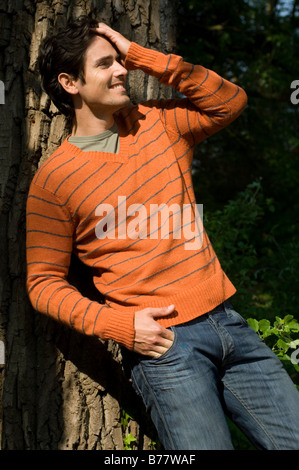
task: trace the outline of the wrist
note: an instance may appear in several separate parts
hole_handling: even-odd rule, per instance
[[[146,48],[132,41],[129,48],[126,56],[125,65],[128,70],[141,69],[146,69],[150,70],[153,66],[157,59],[157,56],[161,54],[163,56],[165,55],[159,52],[152,49]]]

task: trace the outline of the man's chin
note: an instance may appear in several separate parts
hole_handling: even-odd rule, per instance
[[[120,101],[119,106],[118,104],[115,108],[115,112],[114,110],[115,113],[128,106],[131,102],[131,100],[129,96],[127,95],[123,97],[125,98],[124,99]]]

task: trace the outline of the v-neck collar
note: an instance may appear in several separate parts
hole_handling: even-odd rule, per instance
[[[84,151],[72,143],[68,140],[70,136],[69,134],[62,144],[62,150],[73,155],[74,156],[83,159],[92,159],[103,160],[112,162],[116,162],[127,163],[129,155],[129,147],[130,135],[127,130],[122,124],[121,119],[120,121],[116,115],[115,118],[115,122],[118,126],[119,138],[119,151],[117,154],[108,152],[96,151]]]

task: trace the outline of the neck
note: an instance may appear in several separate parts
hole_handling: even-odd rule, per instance
[[[82,110],[76,110],[75,117],[73,124],[72,131],[72,136],[86,136],[99,134],[109,129],[113,126],[114,122],[114,118],[112,113],[107,115],[103,114],[94,114],[90,112],[86,112]]]

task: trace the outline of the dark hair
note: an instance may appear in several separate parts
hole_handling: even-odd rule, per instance
[[[43,89],[49,96],[59,111],[70,118],[74,117],[74,111],[72,99],[70,94],[66,92],[59,82],[58,77],[60,73],[69,73],[76,81],[79,77],[84,84],[84,67],[86,51],[96,33],[92,29],[98,25],[98,21],[87,17],[82,17],[67,25],[55,34],[47,37],[42,42],[39,49],[38,63],[40,71]]]

